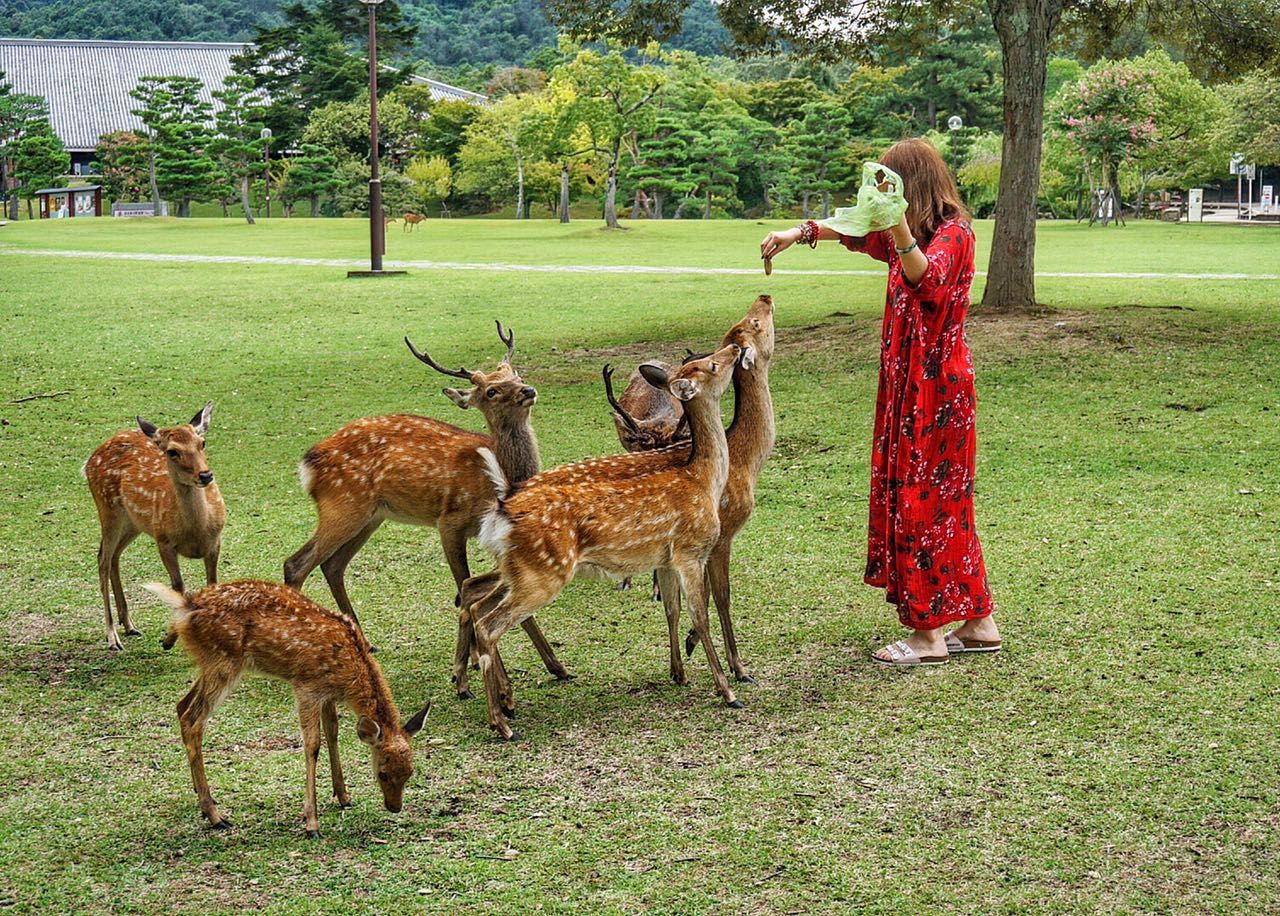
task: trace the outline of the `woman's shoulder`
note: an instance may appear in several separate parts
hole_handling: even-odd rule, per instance
[[[974,233],[970,221],[964,216],[955,216],[943,220],[934,231],[934,238],[940,237],[945,233],[955,233],[970,240],[974,239]]]

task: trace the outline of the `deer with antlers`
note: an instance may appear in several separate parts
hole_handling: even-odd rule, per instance
[[[725,677],[708,630],[704,564],[719,535],[718,503],[728,475],[728,451],[718,405],[742,350],[733,344],[669,373],[654,364],[640,368],[647,380],[682,401],[690,418],[691,445],[684,461],[666,461],[661,453],[626,454],[584,461],[533,477],[513,490],[493,452],[481,450],[498,499],[482,520],[479,539],[498,559],[498,579],[480,599],[464,607],[454,674],[465,673],[468,646],[474,641],[485,686],[489,723],[506,740],[516,737],[506,720],[515,703],[496,649],[502,634],[552,600],[578,572],[615,578],[657,568],[665,591],[685,590],[718,690],[728,706],[741,707]],[[672,631],[673,654],[678,659],[678,643]]]
[[[246,580],[209,586],[189,596],[156,583],[146,586],[173,610],[171,627],[200,670],[193,686],[177,705],[178,720],[201,813],[216,830],[233,826],[218,810],[206,780],[202,750],[205,722],[247,671],[281,679],[292,686],[301,723],[306,767],[305,824],[308,837],[319,838],[316,792],[317,765],[322,731],[328,748],[333,793],[340,807],[351,806],[337,745],[339,703],[348,707],[358,716],[357,737],[371,748],[373,765],[386,809],[394,813],[401,811],[404,787],[413,772],[412,738],[422,727],[431,704],[403,723],[381,670],[357,625],[349,618],[316,604],[294,589],[274,583]]]
[[[314,535],[285,562],[284,577],[287,584],[299,589],[316,566],[320,567],[341,612],[358,619],[345,588],[345,571],[354,556],[386,519],[436,527],[457,589],[470,577],[466,542],[478,532],[481,518],[493,502],[494,492],[478,449],[489,448],[509,481],[522,482],[538,472],[539,454],[530,416],[538,391],[524,382],[511,364],[515,353],[514,334],[497,323],[499,337],[508,349],[494,372],[445,369],[405,338],[412,355],[439,373],[470,383],[466,389],[444,388],[443,393],[461,409],[477,408],[486,419],[488,437],[430,418],[413,415],[376,416],[354,421],[310,449],[298,468],[303,488],[315,501],[318,517]],[[559,679],[571,678],[532,617],[523,623],[549,672]],[[469,696],[463,683],[459,696]]]
[[[666,447],[676,442],[688,440],[687,418],[679,401],[648,383],[638,369],[631,374],[621,399],[615,397],[612,385],[613,367],[606,363],[602,371],[604,385],[619,441],[627,452],[649,451]],[[656,573],[653,578],[652,596],[655,601],[661,598]],[[619,584],[618,590],[628,590],[632,586],[629,576]],[[673,367],[655,360],[652,364],[670,373]]]
[[[178,557],[203,558],[208,583],[216,583],[221,536],[226,520],[225,507],[205,453],[205,438],[214,404],[210,402],[185,425],[161,428],[137,416],[138,429],[120,432],[95,449],[82,468],[97,509],[101,531],[97,562],[100,588],[105,612],[105,632],[109,649],[120,651],[124,648],[112,619],[112,597],[114,593],[117,617],[127,636],[142,636],[130,613],[121,581],[119,557],[140,532],[151,536],[155,541],[172,587],[179,592],[184,588]],[[165,648],[172,647],[172,634],[164,639]]]

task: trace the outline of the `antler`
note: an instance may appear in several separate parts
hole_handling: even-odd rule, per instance
[[[437,363],[425,352],[420,352],[406,336],[404,339],[408,347],[415,357],[437,371],[445,375],[470,381],[473,374],[464,368],[460,368],[456,370],[447,369],[442,367]]]
[[[505,337],[503,333],[503,326],[500,320],[496,320],[497,330],[500,340],[507,345],[507,352],[505,357],[502,361],[509,365],[514,355],[515,350],[513,330],[508,329]]]
[[[611,383],[611,379],[614,369],[609,364],[605,364],[602,371],[607,399],[615,412],[626,426],[632,431],[638,431],[638,426],[634,420],[615,398]]]
[[[695,354],[691,349],[686,348],[686,354],[682,361],[682,365],[685,365],[692,361],[705,358],[711,355],[711,352],[700,354]]]

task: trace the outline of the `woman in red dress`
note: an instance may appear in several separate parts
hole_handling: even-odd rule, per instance
[[[893,145],[879,161],[900,175],[908,208],[897,227],[862,237],[847,237],[811,221],[788,231],[768,234],[761,246],[762,257],[772,258],[798,241],[815,247],[819,240],[837,240],[851,251],[862,252],[889,265],[873,443],[866,583],[881,588],[913,635],[883,647],[872,656],[875,661],[894,666],[945,663],[951,653],[997,651],[1001,644],[974,519],[975,417],[974,370],[963,329],[974,271],[974,236],[953,179],[941,157],[927,141],[912,138]],[[948,634],[943,627],[961,624]]]

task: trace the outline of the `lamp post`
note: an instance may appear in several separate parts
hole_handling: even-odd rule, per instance
[[[385,224],[382,213],[381,184],[379,174],[377,92],[377,45],[376,12],[378,7],[385,0],[359,0],[368,8],[369,20],[368,41],[370,109],[370,163],[371,175],[369,185],[370,249],[370,271],[348,271],[348,277],[403,275],[407,271],[384,271],[383,266],[383,256],[385,252]]]
[[[260,137],[264,143],[264,179],[266,218],[271,218],[271,197],[269,163],[270,161],[270,141],[273,134],[270,128],[264,127],[260,132]]]

